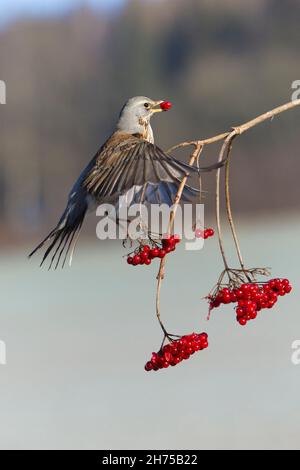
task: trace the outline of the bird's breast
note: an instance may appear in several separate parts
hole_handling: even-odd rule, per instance
[[[153,131],[152,129],[149,121],[146,121],[142,119],[140,119],[139,124],[142,126],[143,130],[141,137],[145,140],[151,143],[154,143],[154,138]]]

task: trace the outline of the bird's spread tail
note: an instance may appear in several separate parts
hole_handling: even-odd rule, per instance
[[[64,267],[66,261],[71,248],[70,261],[71,262],[74,250],[78,237],[87,209],[87,205],[84,204],[79,207],[72,204],[68,205],[58,224],[33,251],[29,254],[29,258],[32,256],[45,245],[49,242],[49,244],[43,256],[40,266],[42,266],[49,255],[52,251],[52,257],[49,266],[50,270],[53,266],[56,270],[62,260],[62,267]],[[72,246],[73,240],[74,241],[73,248]]]

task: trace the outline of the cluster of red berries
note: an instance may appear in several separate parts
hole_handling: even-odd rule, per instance
[[[218,291],[214,298],[210,298],[210,310],[218,307],[222,304],[237,303],[236,310],[237,320],[240,325],[245,326],[247,322],[256,318],[259,311],[267,308],[269,309],[273,307],[277,301],[279,296],[283,296],[291,292],[292,287],[288,279],[272,279],[266,283],[244,283],[238,288],[230,289],[226,287]]]
[[[160,104],[160,108],[165,111],[169,110],[172,106],[172,103],[168,101],[164,101]]]
[[[208,228],[204,229],[196,229],[195,232],[195,237],[197,238],[201,238],[206,239],[211,237],[214,236],[214,232],[215,233],[213,228]]]
[[[152,370],[156,371],[160,369],[166,368],[170,366],[175,366],[183,360],[187,360],[190,356],[196,352],[208,348],[208,335],[205,333],[198,334],[193,332],[192,334],[183,336],[180,339],[172,341],[172,342],[162,347],[162,349],[157,353],[152,353],[151,360],[146,363],[145,368],[146,371],[150,371]]]
[[[161,247],[157,244],[153,244],[152,248],[148,245],[142,245],[138,247],[133,256],[127,256],[127,263],[134,266],[141,265],[150,265],[153,258],[158,258],[163,259],[167,254],[176,249],[176,245],[180,242],[180,236],[176,235],[169,236],[162,239]]]

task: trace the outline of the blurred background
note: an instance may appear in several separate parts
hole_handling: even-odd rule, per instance
[[[206,323],[206,304],[201,299],[212,288],[222,268],[215,240],[209,241],[200,253],[177,251],[170,261],[163,293],[163,314],[170,330],[185,333],[195,330],[208,330],[212,347],[185,364],[156,374],[146,374],[142,368],[150,353],[160,346],[160,332],[154,317],[156,267],[132,271],[125,265],[121,243],[101,243],[95,239],[95,217],[91,215],[82,233],[72,269],[56,272],[39,271],[37,257],[28,262],[27,255],[58,219],[73,181],[112,131],[122,104],[131,96],[142,95],[173,101],[173,110],[153,120],[157,143],[165,149],[182,140],[208,137],[227,130],[291,99],[293,81],[299,80],[300,0],[218,0],[48,0],[0,0],[0,80],[6,81],[7,103],[0,106],[0,276],[1,286],[0,339],[7,345],[7,365],[0,365],[0,448],[176,448],[300,448],[300,366],[291,365],[291,342],[300,337],[298,272],[299,250],[299,134],[300,108],[287,112],[242,136],[234,145],[231,192],[248,266],[272,266],[274,276],[289,277],[295,287],[292,295],[244,329],[236,325],[231,307],[221,310]],[[213,176],[206,179],[205,215],[213,225]],[[225,229],[225,238],[232,260],[236,264],[229,236]],[[208,163],[216,158],[216,146],[206,152]]]

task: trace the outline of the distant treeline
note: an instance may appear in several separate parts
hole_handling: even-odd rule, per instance
[[[123,9],[109,15],[82,8],[62,17],[19,20],[0,31],[0,79],[6,82],[7,104],[0,106],[0,218],[2,228],[21,232],[41,228],[57,218],[73,181],[111,131],[121,106],[128,97],[141,94],[156,98],[170,99],[175,104],[172,112],[155,118],[156,142],[164,148],[185,139],[206,137],[225,130],[290,99],[292,82],[300,78],[300,2],[296,0],[253,0],[246,2],[239,0],[177,0],[145,1],[130,0]],[[288,210],[298,206],[300,193],[299,176],[300,171],[299,142],[300,110],[294,110],[244,135],[235,147],[232,175],[233,208],[247,212]],[[209,152],[209,161],[216,157],[213,147]],[[212,177],[207,188],[212,191]]]

